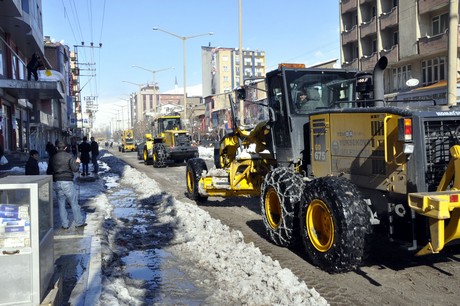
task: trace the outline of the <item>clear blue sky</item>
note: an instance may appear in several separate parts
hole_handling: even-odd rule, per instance
[[[102,48],[79,48],[79,62],[94,63],[96,78],[81,76],[82,96],[96,96],[100,111],[96,115],[97,120],[108,116],[104,112],[112,104],[125,104],[129,94],[136,91],[139,87],[122,81],[127,81],[139,84],[153,81],[152,73],[131,66],[136,65],[152,70],[174,67],[175,69],[156,73],[156,81],[159,85],[161,93],[174,88],[176,76],[179,87],[183,87],[183,52],[182,43],[180,39],[159,31],[152,31],[154,26],[182,36],[189,36],[210,32],[215,35],[192,38],[186,41],[187,69],[187,87],[201,84],[201,46],[228,47],[239,48],[238,0],[172,0],[168,1],[150,0],[123,1],[119,0],[63,0],[59,1],[43,0],[42,5],[44,35],[73,47],[84,42],[88,46],[92,41],[96,47],[102,42]],[[265,0],[242,0],[243,42],[244,49],[265,51],[268,71],[276,68],[279,62],[296,62],[310,65],[329,60],[339,58],[340,43],[339,34],[339,1],[289,0],[285,1]]]

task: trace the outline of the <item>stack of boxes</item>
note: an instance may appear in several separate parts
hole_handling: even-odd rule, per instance
[[[0,204],[0,247],[5,248],[30,247],[30,222],[29,205]]]

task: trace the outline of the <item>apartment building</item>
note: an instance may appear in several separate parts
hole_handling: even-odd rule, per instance
[[[53,141],[58,137],[62,136],[61,132],[66,124],[66,80],[56,81],[44,81],[40,78],[37,82],[33,77],[28,81],[26,65],[34,53],[40,57],[47,69],[62,69],[59,73],[65,70],[63,57],[53,57],[52,61],[47,60],[47,55],[56,55],[56,46],[45,47],[43,36],[41,0],[5,0],[0,2],[0,144],[4,147],[6,154],[10,154],[36,149],[44,156],[44,149],[47,140]],[[61,50],[61,46],[57,47]]]
[[[406,83],[410,79],[418,79],[418,87],[427,86],[447,79],[447,65],[449,10],[449,0],[340,0],[341,62],[343,68],[353,68],[365,71],[371,71],[380,57],[386,56],[389,63],[385,73],[385,93],[403,92],[410,89]],[[458,59],[456,64],[458,68]]]
[[[202,47],[202,75],[203,97],[223,93],[230,91],[244,83],[240,82],[241,70],[242,68],[244,81],[251,81],[265,77],[265,52],[257,50],[243,50],[243,65],[240,64],[240,50],[234,48],[214,47],[209,46],[207,47]]]

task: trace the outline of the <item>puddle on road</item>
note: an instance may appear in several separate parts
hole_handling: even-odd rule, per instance
[[[119,184],[111,188],[107,195],[110,203],[113,207],[113,219],[124,219],[126,227],[120,230],[123,234],[123,241],[129,241],[126,246],[129,250],[128,254],[121,258],[124,277],[134,280],[134,284],[142,281],[146,296],[141,297],[148,304],[155,303],[173,305],[203,305],[211,294],[208,289],[195,286],[198,277],[202,276],[202,271],[194,271],[187,259],[178,257],[157,245],[151,241],[145,241],[146,238],[141,238],[139,243],[139,233],[143,233],[142,237],[147,237],[153,231],[152,224],[156,223],[154,210],[145,210],[141,203],[136,199],[134,190],[130,188]],[[139,247],[144,241],[151,246],[147,248]]]

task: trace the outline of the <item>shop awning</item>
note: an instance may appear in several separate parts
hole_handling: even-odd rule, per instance
[[[18,99],[40,100],[53,99],[64,99],[65,95],[61,82],[57,81],[30,81],[24,80],[4,79],[0,79],[0,94],[6,94]]]

